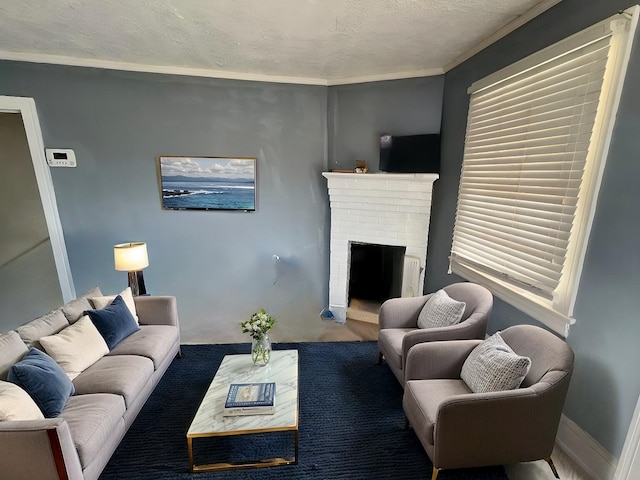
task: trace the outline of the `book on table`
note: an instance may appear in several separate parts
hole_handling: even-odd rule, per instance
[[[276,387],[275,382],[263,382],[259,383],[237,383],[231,384],[226,398],[223,415],[228,416],[251,415],[267,415],[275,413],[275,391]]]

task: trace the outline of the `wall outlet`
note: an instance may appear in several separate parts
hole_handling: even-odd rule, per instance
[[[71,149],[45,149],[46,156],[47,162],[50,167],[76,167],[77,163],[74,151]]]

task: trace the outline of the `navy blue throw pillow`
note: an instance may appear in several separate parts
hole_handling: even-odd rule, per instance
[[[90,310],[83,312],[89,316],[95,326],[103,337],[109,348],[111,350],[126,337],[140,329],[123,299],[121,295],[117,295],[111,304],[102,309]]]
[[[44,352],[32,347],[22,359],[11,367],[8,374],[8,380],[19,386],[28,393],[41,410],[45,418],[53,418],[58,416],[62,411],[69,397],[75,393],[75,389],[71,381],[61,367],[50,357]]]

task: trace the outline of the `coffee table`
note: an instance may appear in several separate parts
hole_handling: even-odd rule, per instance
[[[294,464],[298,464],[298,350],[273,350],[269,365],[262,367],[254,366],[251,360],[251,355],[229,355],[225,356],[198,409],[187,433],[187,437],[190,471],[195,472]],[[243,435],[283,431],[294,431],[294,458],[273,458],[262,460],[239,462],[228,462],[198,465],[194,464],[193,447],[193,440],[197,438],[221,436]],[[224,404],[230,383],[251,383],[254,382],[276,382],[275,410],[274,415],[253,415],[229,417],[223,416]]]

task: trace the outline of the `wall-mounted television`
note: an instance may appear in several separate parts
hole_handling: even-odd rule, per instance
[[[440,134],[426,134],[402,136],[383,134],[380,138],[380,157],[379,170],[384,172],[393,173],[439,173],[440,169]]]

